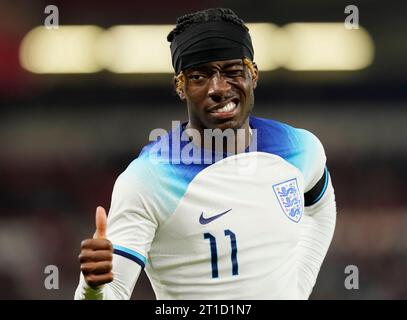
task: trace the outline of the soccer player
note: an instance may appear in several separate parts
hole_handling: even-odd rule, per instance
[[[158,299],[308,299],[333,236],[336,220],[335,198],[322,144],[311,132],[272,120],[251,116],[254,103],[254,92],[259,76],[249,31],[242,20],[231,9],[215,8],[182,16],[168,36],[175,73],[174,84],[180,99],[187,103],[188,121],[145,147],[140,154],[117,179],[113,190],[111,207],[107,218],[103,207],[98,207],[96,213],[96,232],[93,238],[82,241],[80,257],[81,273],[74,299],[129,299],[141,271],[145,269]],[[202,141],[207,129],[231,130],[243,145],[232,152],[221,152],[222,157],[213,160],[215,154],[219,155],[217,147],[206,148]],[[192,161],[184,161],[185,154],[192,154]]]

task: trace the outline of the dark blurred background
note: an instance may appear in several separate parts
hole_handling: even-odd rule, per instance
[[[311,298],[316,299],[407,299],[407,239],[407,38],[407,3],[401,0],[389,1],[276,1],[103,1],[55,0],[50,3],[46,1],[0,0],[0,149],[0,299],[72,299],[78,282],[79,268],[77,257],[81,240],[92,236],[94,229],[94,214],[97,204],[109,208],[112,188],[116,178],[138,154],[143,145],[147,144],[149,132],[155,128],[171,129],[171,120],[186,120],[186,108],[173,93],[171,73],[118,73],[103,69],[88,73],[41,73],[29,71],[22,63],[22,44],[30,30],[45,23],[45,6],[52,4],[59,8],[59,25],[95,25],[105,30],[117,25],[163,24],[174,25],[177,16],[209,7],[230,7],[248,23],[267,22],[281,27],[294,22],[330,22],[343,23],[346,17],[343,9],[350,4],[358,6],[360,27],[369,35],[372,59],[366,66],[349,70],[295,70],[282,66],[269,71],[262,71],[256,94],[255,115],[268,117],[310,130],[318,136],[325,146],[330,170],[336,191],[338,216],[334,238]],[[46,265],[56,265],[59,269],[59,290],[47,290],[44,286]],[[359,268],[359,290],[345,289],[345,267],[354,264]],[[155,299],[148,281],[144,273],[136,286],[133,299]],[[265,55],[278,51],[278,41],[271,40]],[[326,56],[334,49],[321,46],[320,52]],[[162,33],[162,43],[167,46],[166,33]],[[351,45],[360,45],[363,39]]]

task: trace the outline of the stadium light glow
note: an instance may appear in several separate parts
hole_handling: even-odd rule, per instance
[[[57,29],[47,29],[43,26],[36,27],[27,34],[22,41],[20,48],[20,62],[23,68],[34,73],[91,73],[100,71],[102,69],[95,57],[95,50],[98,39],[103,30],[96,26],[84,26],[61,26]]]
[[[249,29],[253,44],[256,64],[257,64],[260,71],[270,71],[280,67],[288,53],[287,52],[287,43],[286,38],[282,29],[275,25],[270,23],[248,23],[247,26]]]
[[[101,64],[107,69],[112,72],[119,73],[173,73],[170,52],[170,44],[166,39],[167,34],[172,30],[173,25],[124,25],[122,26],[115,26],[105,31],[100,40],[98,47],[98,58]]]
[[[96,26],[61,26],[56,30],[49,30],[44,27],[36,27],[27,34],[20,45],[20,64],[27,70],[34,73],[88,73],[97,72],[105,69],[115,73],[173,73],[171,62],[169,43],[165,40],[173,25],[122,25],[112,27],[106,30]],[[373,62],[374,48],[372,39],[366,30],[362,28],[349,30],[345,28],[343,23],[294,23],[281,27],[268,23],[248,23],[255,51],[255,59],[260,71],[269,71],[282,67],[295,71],[325,70],[330,71],[363,69]]]
[[[287,58],[283,66],[288,69],[296,71],[325,70],[355,70],[362,69],[371,64],[373,60],[374,50],[373,42],[367,31],[362,28],[349,30],[345,28],[343,23],[294,23],[283,26],[288,37],[289,47]]]

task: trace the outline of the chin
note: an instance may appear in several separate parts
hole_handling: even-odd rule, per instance
[[[250,114],[251,113],[247,113],[243,116],[241,115],[237,117],[232,118],[216,124],[216,127],[224,130],[229,128],[234,130],[242,128],[247,120]]]
[[[243,120],[239,120],[231,119],[220,123],[218,123],[214,124],[214,128],[222,130],[231,129],[235,130],[243,127],[244,122]]]

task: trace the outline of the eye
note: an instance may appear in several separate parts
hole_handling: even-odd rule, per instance
[[[188,79],[195,81],[203,80],[205,77],[205,75],[203,74],[193,73],[195,74],[190,74],[188,77]]]

